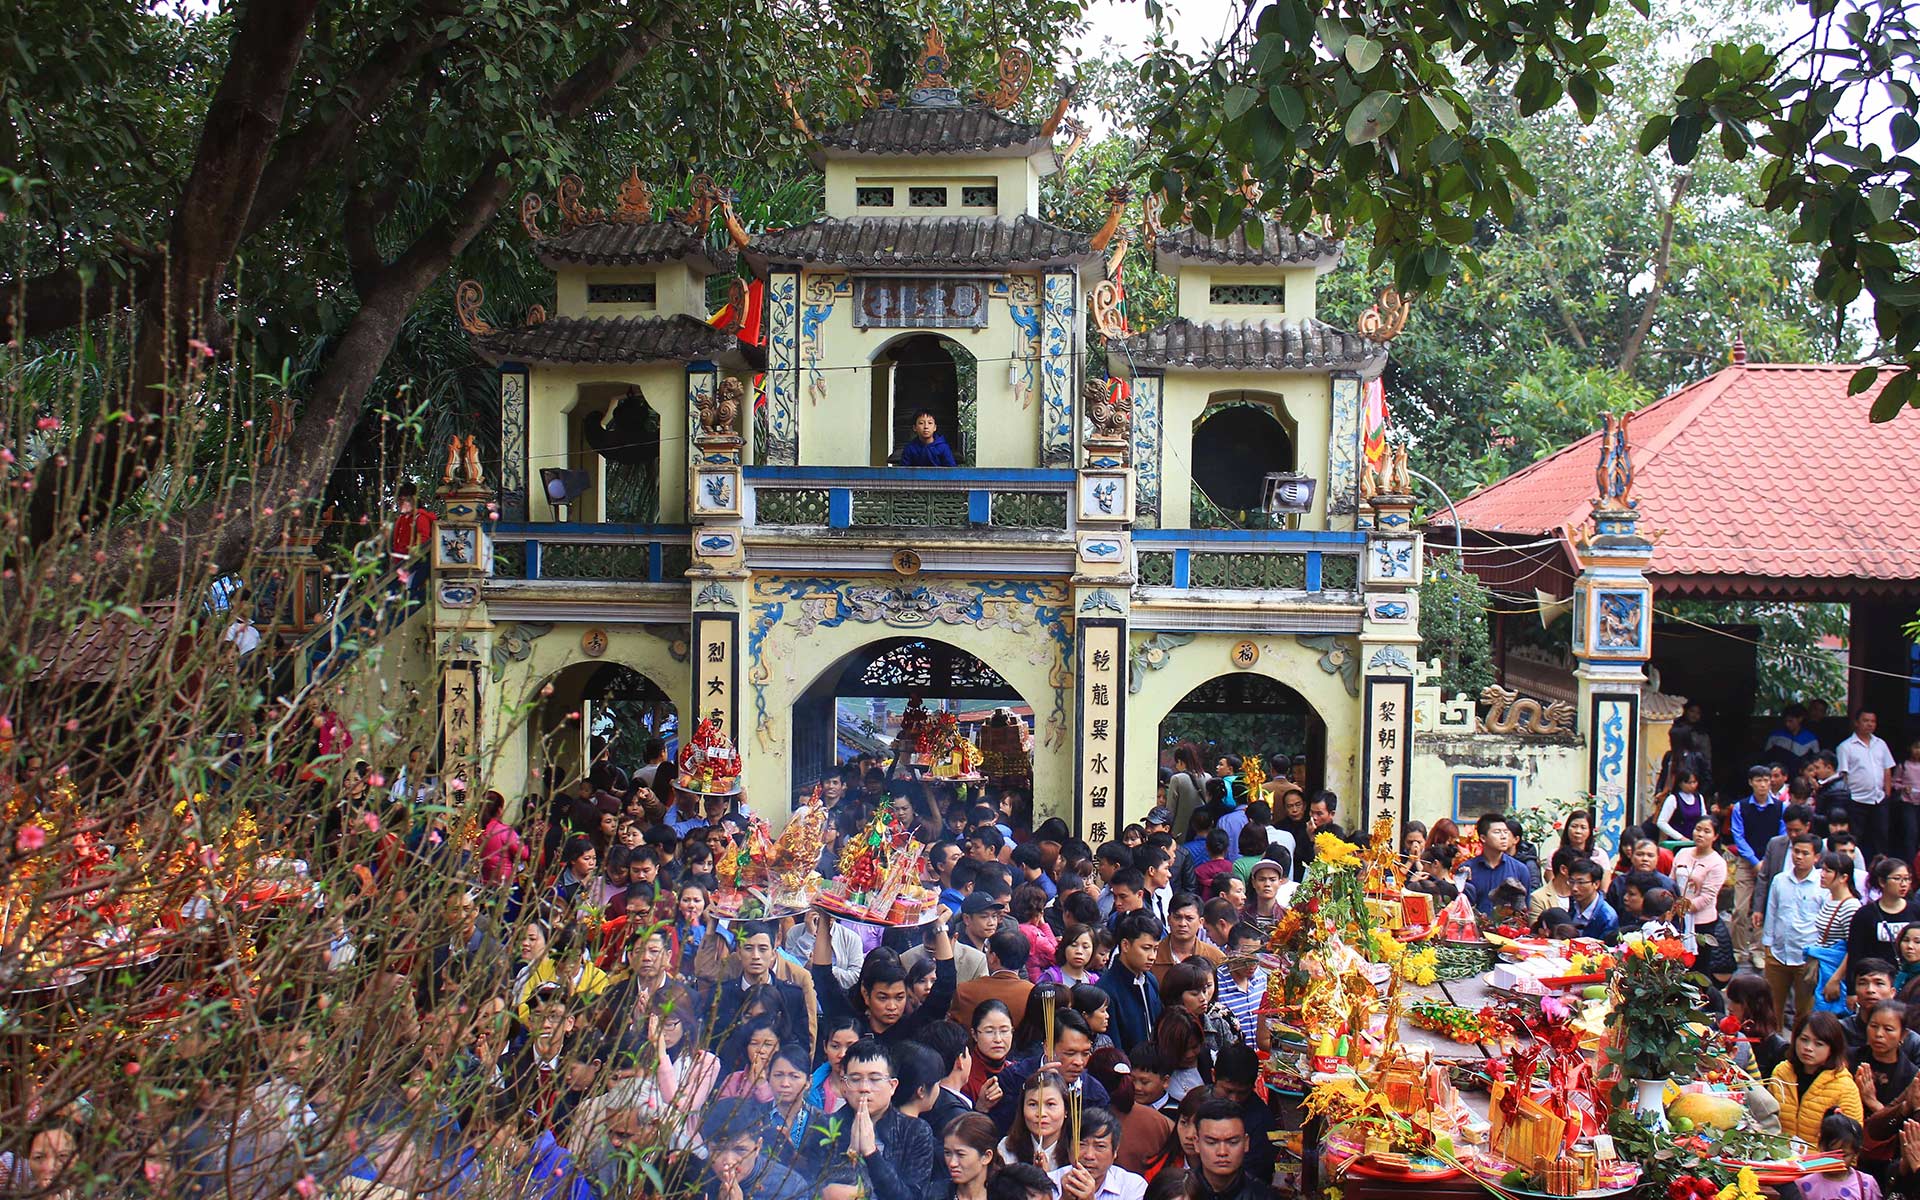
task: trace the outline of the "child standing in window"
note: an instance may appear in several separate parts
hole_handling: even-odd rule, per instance
[[[914,425],[915,437],[904,445],[898,457],[899,465],[909,467],[953,467],[957,465],[952,450],[943,436],[938,431],[936,418],[929,410],[921,409],[915,414]]]

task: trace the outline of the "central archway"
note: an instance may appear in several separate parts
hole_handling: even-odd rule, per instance
[[[1270,778],[1282,774],[1277,765],[1283,755],[1289,762],[1305,757],[1304,770],[1294,776],[1309,795],[1323,786],[1326,775],[1326,724],[1301,692],[1268,675],[1244,671],[1218,675],[1196,686],[1171,708],[1160,724],[1158,745],[1162,765],[1170,765],[1174,747],[1190,741],[1202,752],[1204,766],[1211,774],[1218,757],[1227,754],[1260,756]],[[1175,812],[1175,835],[1183,837],[1190,812]]]
[[[976,731],[991,719],[997,709],[1007,709],[1032,732],[1036,715],[1025,697],[986,662],[955,645],[927,636],[896,636],[867,643],[828,666],[800,695],[793,706],[793,779],[801,785],[823,777],[845,759],[862,752],[887,755],[907,701],[917,697],[931,710],[954,712],[964,731]],[[1009,786],[1031,787],[1031,762],[1024,777],[1002,777],[996,781]]]

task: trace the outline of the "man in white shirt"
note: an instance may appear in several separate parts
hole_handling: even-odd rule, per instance
[[[1114,1165],[1119,1137],[1118,1121],[1105,1108],[1086,1108],[1082,1114],[1078,1158],[1071,1164],[1048,1172],[1060,1200],[1142,1200],[1146,1191],[1146,1180],[1141,1176]]]
[[[1862,709],[1853,718],[1854,733],[1836,747],[1837,766],[1846,778],[1854,827],[1862,852],[1868,860],[1890,849],[1886,801],[1891,789],[1895,760],[1885,742],[1876,736],[1877,715]]]
[[[1764,974],[1784,1024],[1787,995],[1792,994],[1796,1019],[1811,1012],[1814,968],[1805,951],[1817,941],[1817,920],[1828,893],[1820,884],[1814,868],[1819,842],[1811,833],[1796,835],[1790,846],[1789,869],[1781,873],[1770,885],[1762,928],[1762,944],[1765,950]]]

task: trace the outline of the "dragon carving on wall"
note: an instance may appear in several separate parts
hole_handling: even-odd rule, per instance
[[[1575,707],[1563,700],[1542,701],[1531,697],[1523,697],[1516,691],[1495,684],[1487,687],[1480,693],[1480,701],[1489,707],[1481,722],[1482,731],[1490,733],[1515,733],[1545,736],[1572,734]]]

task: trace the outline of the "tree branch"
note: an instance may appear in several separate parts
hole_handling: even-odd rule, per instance
[[[76,268],[64,268],[22,280],[0,281],[0,328],[17,338],[34,339],[76,325],[84,318],[101,314],[114,304],[116,289],[124,293],[136,286],[140,276],[136,272],[133,283],[116,279],[112,271],[102,266],[88,282]]]
[[[1623,344],[1617,371],[1625,378],[1631,379],[1670,275],[1672,246],[1677,210],[1690,184],[1692,173],[1685,170],[1676,179],[1663,215],[1659,246],[1653,266],[1653,281],[1635,327]]]

